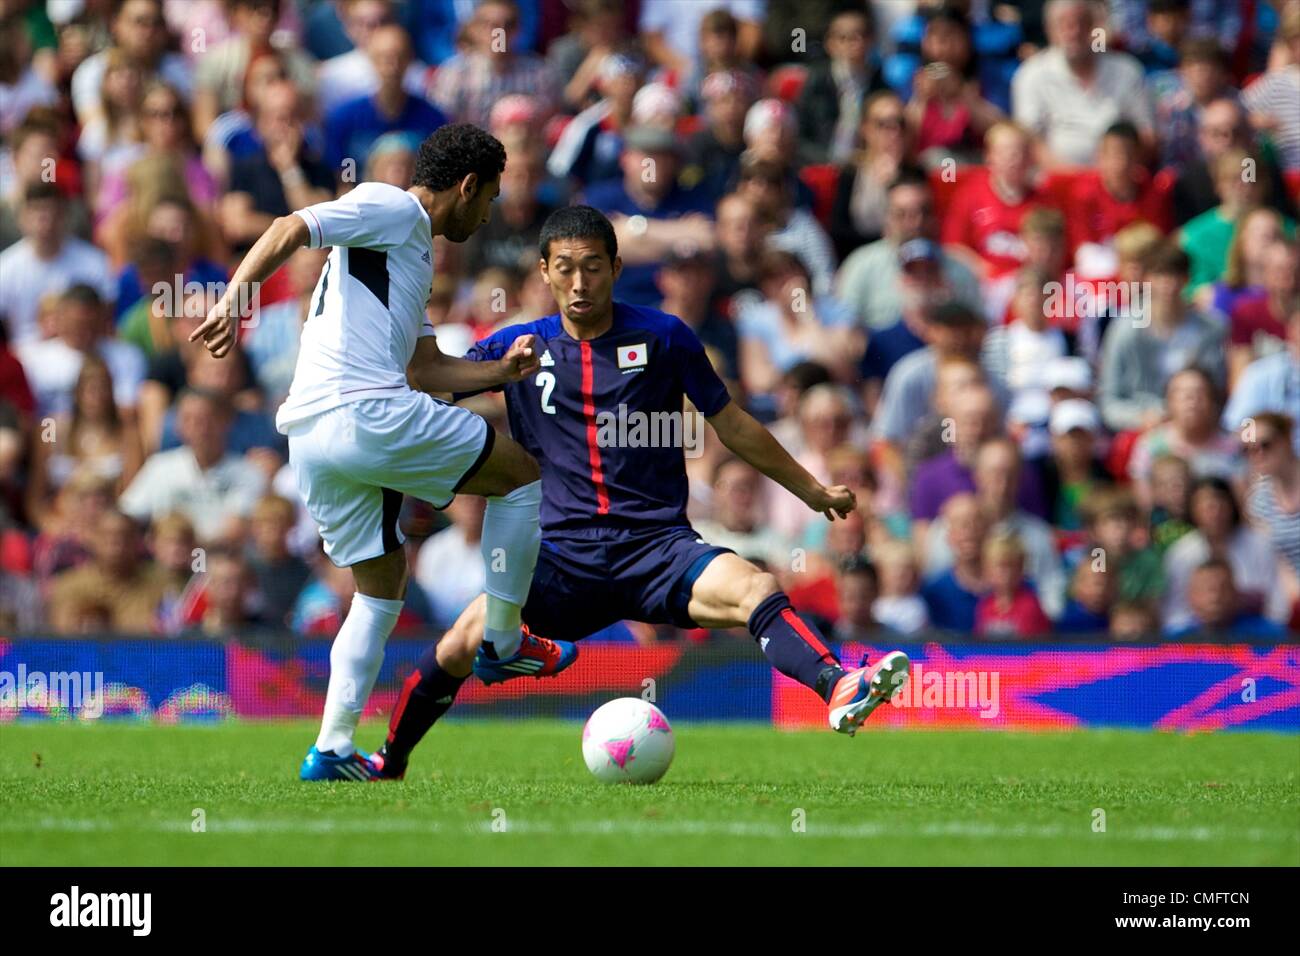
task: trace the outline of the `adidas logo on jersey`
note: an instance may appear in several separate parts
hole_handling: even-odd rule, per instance
[[[547,348],[543,353],[540,359],[540,366],[545,367],[551,367],[555,365],[555,361]]]
[[[431,253],[427,250],[422,253],[421,258],[426,264],[431,264]]]

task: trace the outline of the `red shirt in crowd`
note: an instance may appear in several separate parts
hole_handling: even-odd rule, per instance
[[[1258,348],[1258,340],[1273,338],[1284,344],[1286,339],[1285,318],[1277,315],[1271,310],[1267,293],[1243,297],[1232,309],[1229,328],[1229,338],[1232,345],[1253,347],[1257,355],[1265,354]]]
[[[975,634],[983,636],[1033,636],[1050,632],[1052,625],[1042,610],[1034,591],[1025,583],[1017,592],[1009,604],[1004,604],[996,594],[988,594],[981,598],[976,607],[975,618]]]
[[[1020,236],[1021,223],[1025,215],[1036,207],[1052,205],[1044,194],[1035,190],[1026,194],[1019,203],[1010,206],[992,189],[987,170],[963,170],[968,180],[956,193],[945,215],[942,230],[942,243],[963,245],[974,251],[989,264],[989,278],[995,278],[1016,270],[1026,258],[1026,247]]]
[[[1127,202],[1117,199],[1104,186],[1099,172],[1091,171],[1079,174],[1070,182],[1068,191],[1062,198],[1065,208],[1070,250],[1075,250],[1083,243],[1108,243],[1118,231],[1137,221],[1147,221],[1166,233],[1173,227],[1169,190],[1155,187],[1152,176],[1144,169],[1135,171],[1136,191],[1134,199]]]

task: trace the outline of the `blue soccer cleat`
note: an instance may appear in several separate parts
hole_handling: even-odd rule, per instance
[[[490,685],[520,677],[531,676],[537,678],[553,676],[571,665],[579,655],[577,645],[571,642],[550,640],[532,635],[525,625],[522,629],[522,638],[519,650],[511,657],[498,660],[487,657],[481,646],[475,658],[472,671],[485,684]]]
[[[345,757],[323,754],[314,744],[306,754],[300,768],[300,780],[312,782],[343,781],[356,782],[367,782],[380,779],[377,770],[370,760],[368,755],[360,751],[356,751]]]
[[[909,677],[910,659],[901,651],[892,651],[873,666],[865,666],[847,673],[838,680],[829,702],[829,722],[832,730],[853,736],[871,714],[880,704],[889,699],[903,686]]]

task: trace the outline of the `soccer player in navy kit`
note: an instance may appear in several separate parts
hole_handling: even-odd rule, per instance
[[[372,757],[382,776],[401,777],[413,747],[452,704],[457,690],[472,671],[488,684],[523,676],[551,676],[576,659],[576,640],[622,619],[705,628],[748,627],[773,667],[816,691],[828,704],[831,728],[851,735],[907,678],[909,661],[896,651],[869,667],[845,671],[812,624],[795,611],[773,577],[729,550],[705,543],[686,521],[688,486],[681,438],[687,430],[666,431],[663,423],[684,419],[684,397],[707,419],[725,446],[830,519],[847,516],[856,504],[852,490],[842,486],[826,488],[793,459],[768,431],[731,399],[695,335],[680,319],[656,310],[613,301],[612,291],[622,266],[610,220],[590,206],[559,209],[545,222],[540,236],[541,269],[561,309],[558,314],[501,330],[475,346],[466,358],[494,361],[521,335],[532,335],[541,366],[534,379],[504,385],[512,434],[538,460],[542,475],[542,546],[522,619],[530,632],[550,638],[551,657],[544,661],[496,661],[482,644],[484,602],[477,600],[426,654],[406,682],[393,715],[386,745]],[[650,422],[636,442],[610,428],[611,416]],[[676,435],[677,443],[650,440],[651,433]]]

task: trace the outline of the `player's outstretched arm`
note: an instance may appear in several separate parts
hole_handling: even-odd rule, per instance
[[[414,388],[431,394],[468,393],[491,389],[510,382],[518,381],[536,372],[541,364],[534,347],[535,337],[530,334],[517,337],[500,359],[479,361],[452,357],[441,352],[433,335],[427,335],[420,338],[408,369],[408,379]]]
[[[307,244],[309,239],[309,230],[302,218],[296,215],[287,215],[276,219],[248,252],[239,265],[218,302],[213,306],[205,320],[189,337],[190,342],[201,338],[211,354],[220,358],[229,353],[236,340],[236,329],[239,319],[237,304],[257,300],[249,291],[268,278],[299,248]]]
[[[708,420],[725,446],[735,454],[784,487],[814,510],[821,512],[831,521],[835,516],[846,517],[856,506],[856,499],[851,489],[843,486],[826,487],[798,463],[764,427],[735,402],[731,401]]]

